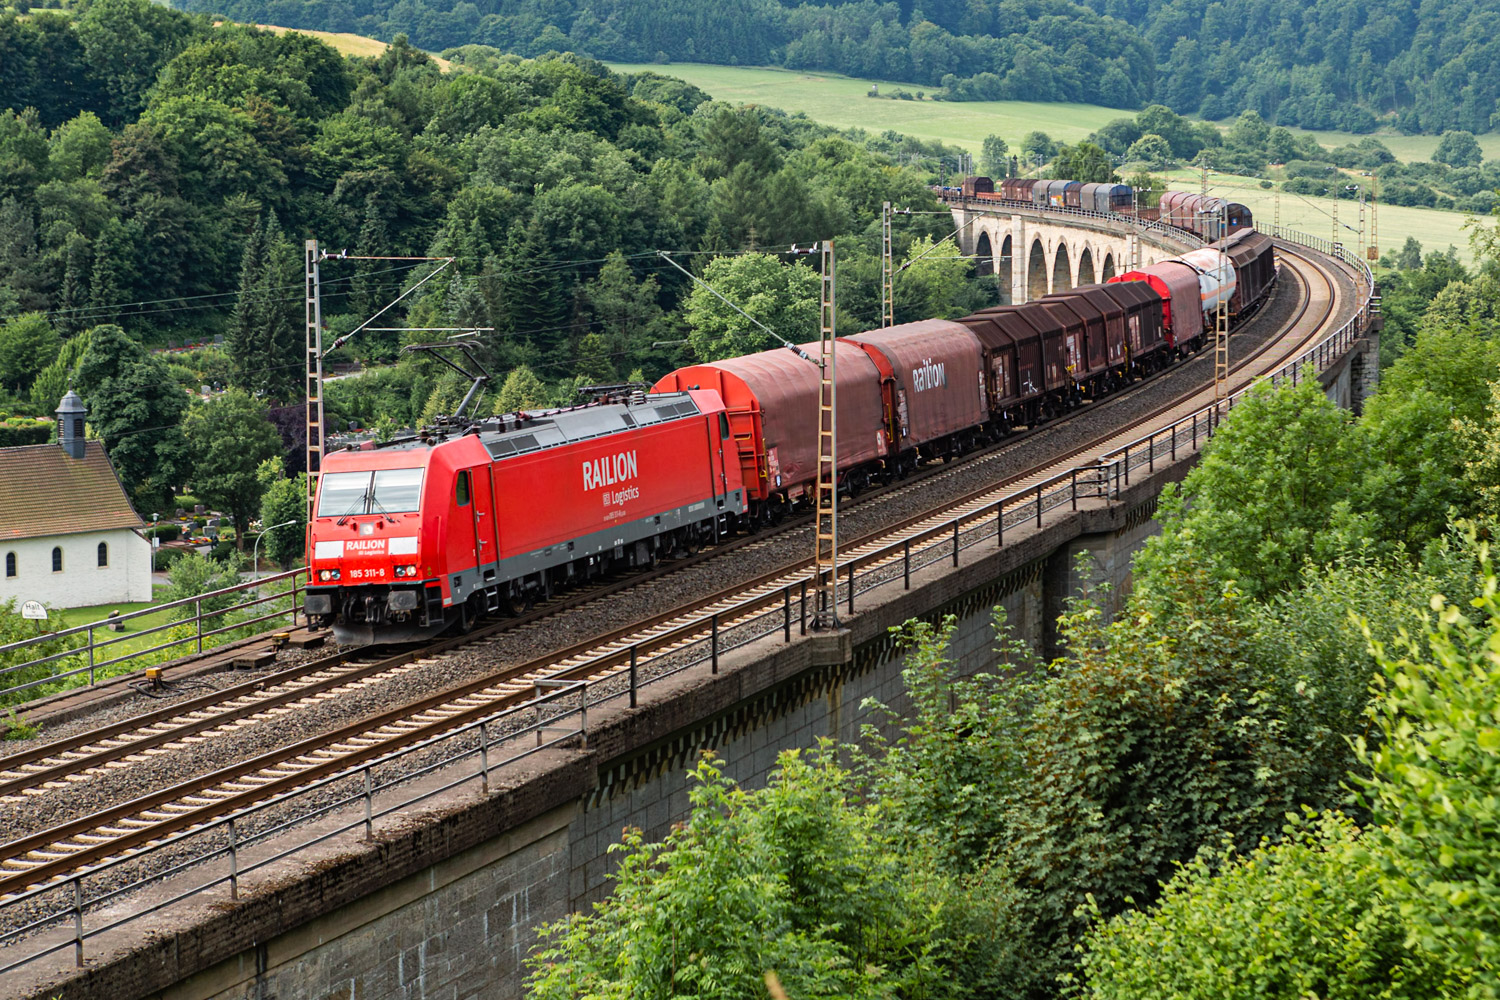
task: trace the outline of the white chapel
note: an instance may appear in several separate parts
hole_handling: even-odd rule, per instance
[[[18,605],[31,599],[59,609],[152,599],[152,547],[141,531],[145,524],[133,508],[100,441],[84,438],[85,409],[80,398],[70,389],[57,409],[59,443],[0,448],[0,602],[13,597]]]

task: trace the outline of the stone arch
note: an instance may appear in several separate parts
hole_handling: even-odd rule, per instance
[[[980,231],[975,252],[976,256],[975,267],[977,275],[983,277],[994,273],[993,249],[988,231]]]
[[[996,270],[999,281],[1000,299],[1001,304],[1011,304],[1013,299],[1012,293],[1013,273],[1014,275],[1012,237],[1008,232],[1001,243],[1000,254],[996,262]]]
[[[1028,301],[1045,296],[1048,292],[1048,276],[1046,266],[1045,254],[1041,240],[1037,239],[1032,242],[1027,265],[1027,297]]]
[[[1112,253],[1107,252],[1100,272],[1099,281],[1104,284],[1111,278],[1115,276],[1115,260]]]
[[[1092,285],[1096,283],[1096,279],[1093,255],[1090,248],[1085,247],[1080,254],[1077,271],[1077,285]]]
[[[1059,239],[1054,254],[1051,276],[1050,290],[1054,292],[1063,291],[1073,287],[1069,250],[1065,240]]]

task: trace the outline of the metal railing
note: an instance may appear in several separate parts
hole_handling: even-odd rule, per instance
[[[37,668],[57,665],[66,668],[50,670],[47,675],[0,688],[0,698],[87,674],[90,687],[98,682],[98,671],[177,647],[191,646],[193,655],[213,647],[212,637],[262,622],[290,618],[291,627],[297,627],[300,608],[299,596],[307,570],[301,568],[263,577],[207,593],[0,645],[0,661],[23,650],[60,643],[65,647],[13,665],[0,666],[0,683]],[[193,613],[126,634],[117,634],[113,627],[149,615],[190,609]],[[121,650],[120,645],[184,626],[191,625],[193,632],[139,649]],[[292,606],[221,625],[229,614],[282,600],[290,595]],[[221,598],[251,590],[258,592],[253,597],[224,607],[214,608]],[[289,579],[290,589],[262,595],[260,587]]]
[[[718,612],[697,616],[648,640],[572,665],[569,673],[589,675],[584,679],[540,682],[531,700],[309,783],[132,852],[16,894],[0,905],[0,914],[47,907],[49,913],[0,935],[0,949],[10,948],[29,936],[62,927],[60,938],[0,966],[0,975],[50,955],[72,950],[75,965],[83,966],[85,941],[226,884],[230,899],[238,899],[243,876],[351,832],[370,840],[377,820],[471,783],[487,794],[495,767],[559,744],[587,748],[589,710],[618,699],[637,707],[641,689],[704,664],[716,675],[725,653],[779,635],[784,644],[807,632],[809,579],[801,579]],[[1371,302],[1368,266],[1344,253],[1344,262],[1362,267],[1366,290],[1355,317],[1292,361],[1220,403],[1206,405],[1168,426],[1131,442],[1092,465],[1079,466],[882,547],[854,555],[837,570],[844,584],[842,611],[855,615],[859,596],[893,584],[910,590],[913,572],[944,562],[958,566],[962,552],[984,544],[998,550],[1025,525],[1044,526],[1046,514],[1063,506],[1077,511],[1080,501],[1116,500],[1129,487],[1131,472],[1199,450],[1217,432],[1223,413],[1261,381],[1296,383],[1329,367],[1361,336]],[[217,862],[205,878],[167,897],[91,927],[86,918],[136,890]],[[98,882],[121,867],[163,850],[172,852],[164,864],[121,885],[97,887]],[[291,843],[270,843],[305,823],[342,811],[346,813],[335,826]],[[642,677],[642,655],[658,652],[656,668],[650,677]],[[271,852],[246,864],[241,855],[258,845]],[[402,787],[446,771],[431,787]],[[1311,245],[1311,237],[1282,234],[1282,238]]]

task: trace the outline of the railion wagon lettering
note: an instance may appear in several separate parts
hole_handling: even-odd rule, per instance
[[[638,475],[636,452],[632,450],[582,463],[582,470],[584,489],[589,490],[604,486],[608,486],[634,478]]]
[[[915,392],[920,392],[926,389],[946,386],[945,364],[941,362],[935,363],[929,358],[912,371],[912,384]]]

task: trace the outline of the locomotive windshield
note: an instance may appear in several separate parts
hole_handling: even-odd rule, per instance
[[[374,512],[389,514],[419,511],[423,468],[342,473],[331,473],[322,477],[317,513],[318,517],[340,517]]]

